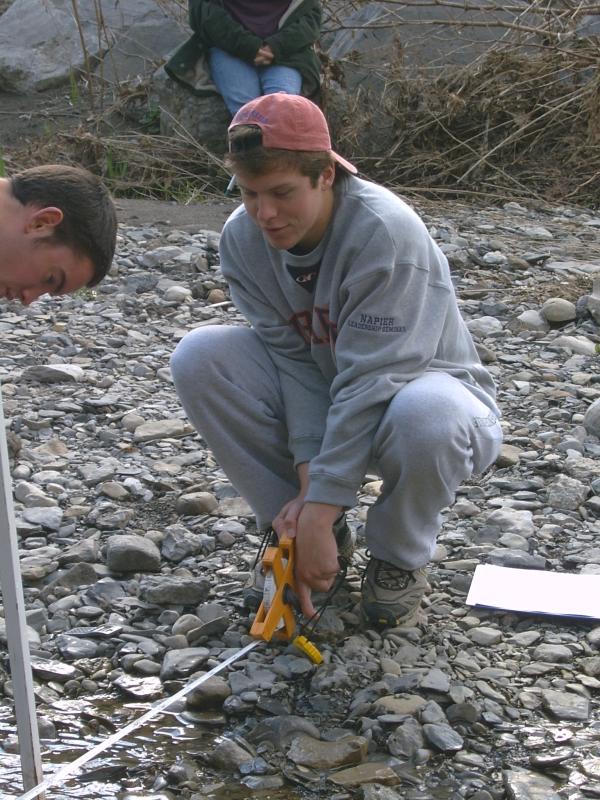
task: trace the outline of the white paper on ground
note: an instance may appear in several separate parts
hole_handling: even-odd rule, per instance
[[[477,565],[466,601],[468,605],[489,607],[524,612],[576,617],[600,618],[600,575],[562,573],[487,565]]]

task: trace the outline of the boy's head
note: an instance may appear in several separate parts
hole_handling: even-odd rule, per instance
[[[327,122],[321,110],[309,100],[301,96],[282,93],[274,93],[259,97],[244,105],[235,115],[229,127],[229,152],[225,161],[236,175],[238,171],[253,176],[262,175],[276,170],[293,169],[310,178],[313,185],[325,168],[333,163],[354,175],[357,171],[353,165],[333,151]]]
[[[258,226],[270,245],[280,250],[311,252],[323,238],[332,218],[334,207],[333,187],[337,167],[356,174],[356,168],[332,150],[327,123],[320,109],[310,101],[300,96],[278,93],[259,97],[243,106],[234,117],[229,129],[229,151],[226,162],[235,174],[246,211]]]
[[[46,235],[39,240],[45,244],[60,245],[67,248],[77,255],[90,259],[92,270],[91,279],[87,285],[92,286],[100,282],[110,268],[116,245],[117,222],[115,206],[107,189],[98,178],[83,168],[61,165],[45,165],[31,168],[15,174],[8,181],[10,195],[24,207],[38,210],[53,209],[59,213],[47,217],[54,222],[47,226]]]

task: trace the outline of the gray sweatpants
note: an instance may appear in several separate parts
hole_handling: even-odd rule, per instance
[[[486,469],[497,457],[502,439],[501,428],[494,414],[457,379],[444,373],[431,372],[406,384],[391,401],[374,436],[370,470],[383,478],[382,493],[368,512],[365,532],[367,545],[373,556],[408,570],[425,565],[433,553],[441,522],[441,511],[453,501],[456,490],[465,479]],[[267,527],[285,503],[298,495],[298,481],[289,449],[282,398],[277,371],[263,343],[250,327],[206,326],[184,336],[170,360],[176,389],[189,419],[206,442],[229,479],[254,510],[258,527]]]

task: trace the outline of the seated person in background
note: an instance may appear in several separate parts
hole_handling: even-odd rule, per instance
[[[281,92],[312,97],[318,92],[320,81],[320,65],[313,46],[320,34],[321,8],[318,0],[204,0],[190,0],[189,18],[194,35],[177,51],[164,67],[170,77],[201,95],[218,90],[232,116],[245,103],[261,95]]]

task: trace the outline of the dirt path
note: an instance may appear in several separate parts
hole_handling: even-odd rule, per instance
[[[215,200],[199,204],[182,205],[172,202],[153,200],[117,198],[116,202],[119,220],[123,224],[133,226],[153,225],[160,227],[168,227],[193,232],[203,229],[220,231],[226,219],[239,203],[239,201],[225,199],[221,201]]]

